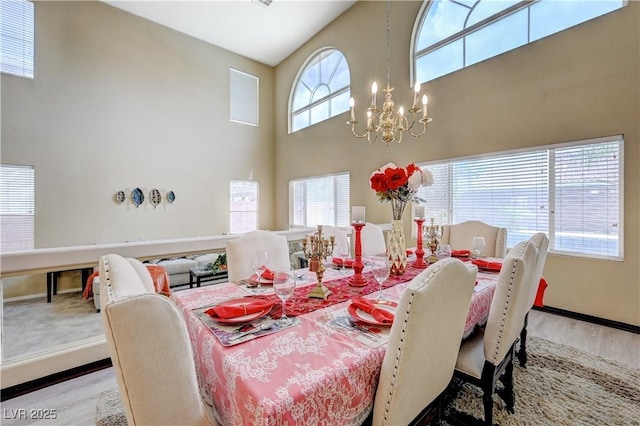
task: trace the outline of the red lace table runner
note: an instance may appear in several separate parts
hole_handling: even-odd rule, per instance
[[[332,294],[330,294],[326,300],[321,299],[309,298],[308,295],[314,286],[307,286],[296,289],[294,293],[287,301],[287,307],[286,312],[288,316],[295,316],[305,314],[329,306],[349,300],[355,297],[371,294],[379,289],[379,285],[373,276],[372,272],[363,273],[368,285],[361,287],[350,286],[349,281],[352,276],[348,276],[324,282],[324,285],[331,290]],[[408,264],[405,273],[400,276],[390,276],[383,284],[383,288],[389,288],[401,283],[408,282],[425,269],[414,268]],[[277,318],[281,315],[282,309],[282,303],[277,303],[271,312],[272,317]],[[276,294],[255,296],[279,302],[281,301]]]

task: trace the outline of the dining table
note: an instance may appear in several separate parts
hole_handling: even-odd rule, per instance
[[[245,319],[257,326],[271,316],[279,319],[283,306],[268,283],[259,291],[251,281],[230,282],[175,292],[170,296],[184,316],[192,345],[200,391],[206,403],[213,407],[219,422],[226,426],[266,425],[357,425],[364,421],[372,409],[379,375],[386,348],[390,327],[362,314],[353,320],[354,310],[350,302],[357,297],[377,299],[379,287],[365,260],[365,268],[362,273],[368,282],[362,287],[350,285],[351,269],[328,266],[324,274],[323,284],[333,292],[325,299],[307,297],[317,282],[316,274],[306,269],[296,270],[296,291],[286,304],[286,315],[294,317],[293,325],[285,327],[277,326],[238,338]],[[479,270],[464,331],[465,338],[486,321],[498,276],[498,271]],[[248,315],[237,322],[232,319],[220,323],[209,315],[212,307],[241,303],[245,300],[271,301],[274,307],[264,316]],[[414,268],[410,257],[405,273],[400,276],[392,276],[384,282],[381,303],[391,307],[396,305],[404,289],[424,269]]]

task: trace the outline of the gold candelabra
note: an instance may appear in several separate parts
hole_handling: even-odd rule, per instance
[[[303,252],[305,256],[309,261],[309,271],[316,273],[317,279],[317,285],[308,295],[312,298],[326,299],[332,292],[322,283],[323,275],[325,270],[324,261],[331,256],[335,245],[335,236],[330,236],[329,239],[324,238],[322,231],[322,226],[319,225],[317,232],[310,236],[308,236],[302,241],[303,247]]]
[[[435,263],[438,259],[436,253],[442,237],[443,227],[434,223],[435,219],[431,217],[431,221],[430,225],[426,225],[424,229],[424,237],[426,240],[426,245],[429,249],[430,253],[427,259],[429,263]]]

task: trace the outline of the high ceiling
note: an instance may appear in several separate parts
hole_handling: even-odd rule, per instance
[[[268,6],[262,5],[270,0],[169,1],[141,0],[136,1],[118,0],[102,0],[106,3],[120,9],[268,65],[275,66],[333,20],[354,4],[356,0],[275,0]]]

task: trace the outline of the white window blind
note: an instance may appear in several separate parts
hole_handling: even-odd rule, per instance
[[[230,233],[232,234],[249,232],[258,229],[258,181],[232,180],[230,183]]]
[[[0,3],[0,72],[30,78],[34,78],[34,6],[32,2],[23,0],[2,0]]]
[[[437,224],[452,224],[470,220],[478,220],[508,229],[508,246],[512,246],[539,231],[549,234],[551,251],[589,256],[622,258],[621,202],[623,138],[618,136],[527,151],[425,165],[434,175],[434,186],[420,189],[420,197],[426,200],[427,217],[433,217]]]
[[[33,166],[7,165],[3,163],[0,167],[0,206],[1,252],[7,252],[34,249],[34,244],[34,170]]]
[[[313,227],[318,225],[349,226],[350,220],[349,212],[350,204],[350,173],[341,173],[336,174],[291,180],[289,184],[290,208],[290,226]]]

